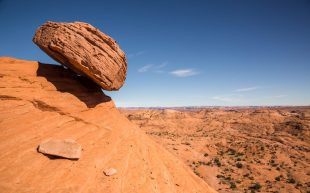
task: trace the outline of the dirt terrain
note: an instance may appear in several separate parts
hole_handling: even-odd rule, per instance
[[[273,107],[271,108],[219,108],[185,109],[121,109],[122,113],[126,115],[131,121],[137,125],[156,141],[166,147],[171,153],[180,158],[199,176],[215,189],[221,192],[294,192],[310,193],[310,107]]]
[[[101,88],[93,82],[60,66],[45,64],[34,61],[27,61],[4,57],[0,57],[0,193],[7,193],[79,193],[95,193],[99,192],[112,193],[135,193],[139,192],[144,193],[152,192],[157,193],[211,193],[215,192],[207,183],[195,175],[190,168],[160,145],[154,142],[151,138],[141,131],[116,109],[113,100],[102,92]],[[50,139],[72,139],[82,146],[81,156],[79,160],[57,159],[49,157],[37,152],[37,148],[40,142]]]

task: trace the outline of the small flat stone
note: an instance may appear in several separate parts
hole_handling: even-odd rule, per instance
[[[104,170],[104,174],[107,176],[111,176],[117,173],[117,170],[114,168],[111,168]]]
[[[64,158],[71,159],[79,159],[81,155],[81,145],[78,144],[75,140],[71,139],[50,139],[48,140],[43,142],[39,145],[38,150],[41,153],[48,155]]]

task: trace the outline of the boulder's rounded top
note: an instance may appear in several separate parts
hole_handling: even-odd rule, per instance
[[[70,23],[64,22],[56,22],[48,21],[38,28],[33,38],[33,42],[36,44],[51,57],[57,61],[73,70],[77,73],[88,77],[94,81],[106,90],[117,90],[122,87],[126,78],[127,70],[127,62],[125,54],[114,39],[103,33],[98,29],[87,23],[81,22],[74,22]]]

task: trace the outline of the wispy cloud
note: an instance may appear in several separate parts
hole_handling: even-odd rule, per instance
[[[159,65],[156,65],[155,68],[158,69],[164,68],[168,63],[169,62],[164,62]]]
[[[148,64],[138,69],[138,72],[142,72],[140,73],[145,72],[146,72],[150,70],[152,68],[153,64]]]
[[[163,73],[164,72],[163,68],[169,63],[166,62],[162,62],[164,63],[158,64],[160,65],[148,64],[138,69],[138,72],[144,72],[151,71],[159,73]]]
[[[253,91],[258,89],[261,87],[256,86],[254,87],[240,88],[233,91],[238,92],[244,92]]]
[[[129,58],[131,58],[139,56],[144,54],[146,52],[144,51],[139,51],[135,53],[131,53],[126,56]]]
[[[155,65],[154,68],[154,72],[158,73],[162,73],[166,72],[162,69],[167,66],[168,62],[164,62],[158,65]]]
[[[172,71],[170,73],[175,76],[180,77],[186,77],[193,76],[199,74],[199,72],[193,69],[180,69]]]

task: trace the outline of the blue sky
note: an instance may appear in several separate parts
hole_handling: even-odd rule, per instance
[[[23,59],[36,60],[47,63],[56,63],[32,43],[32,38],[37,27],[49,20],[66,22],[79,21],[90,23],[115,39],[126,53],[128,60],[128,73],[126,82],[119,92],[105,92],[112,97],[118,106],[171,106],[216,105],[230,106],[247,105],[310,105],[310,1],[296,0],[287,1],[283,0],[249,0],[177,1],[166,0],[162,1],[116,1],[97,1],[23,0],[0,0],[0,56],[10,56]]]

